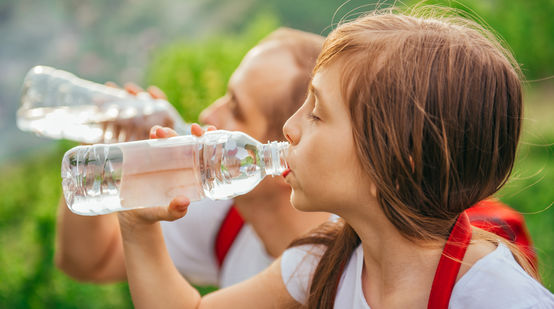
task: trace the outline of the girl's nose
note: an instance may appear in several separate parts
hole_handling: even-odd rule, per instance
[[[289,118],[286,122],[283,127],[283,133],[288,142],[292,145],[293,145],[297,144],[300,138],[300,128],[299,124],[297,120],[300,110],[299,110]]]

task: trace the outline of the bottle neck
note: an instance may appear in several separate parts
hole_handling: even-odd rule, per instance
[[[262,150],[263,160],[265,168],[265,174],[270,175],[277,176],[282,174],[286,170],[287,166],[286,161],[286,153],[290,145],[288,142],[277,142],[275,141],[262,145]]]

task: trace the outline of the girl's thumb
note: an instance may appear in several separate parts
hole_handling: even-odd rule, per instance
[[[169,221],[173,221],[183,217],[187,213],[188,207],[190,204],[190,200],[186,197],[184,196],[180,196],[175,198],[170,202],[170,204],[168,208],[168,216],[167,220]]]

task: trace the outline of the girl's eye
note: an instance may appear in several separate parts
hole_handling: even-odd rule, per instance
[[[312,112],[309,112],[307,115],[308,119],[311,121],[316,122],[322,120]]]

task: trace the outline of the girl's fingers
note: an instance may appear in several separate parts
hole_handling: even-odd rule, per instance
[[[150,133],[150,139],[162,138],[166,138],[173,137],[178,135],[177,132],[170,128],[164,127],[158,126],[160,125],[156,125],[151,128]]]
[[[203,134],[203,130],[202,129],[198,124],[194,123],[192,124],[191,125],[191,129],[190,127],[191,134],[197,136],[201,136]]]
[[[204,132],[204,131],[200,125],[193,123],[191,126],[190,130],[192,135],[199,136],[201,136]],[[214,131],[218,129],[215,126],[211,125],[210,125],[206,127],[206,131]]]

